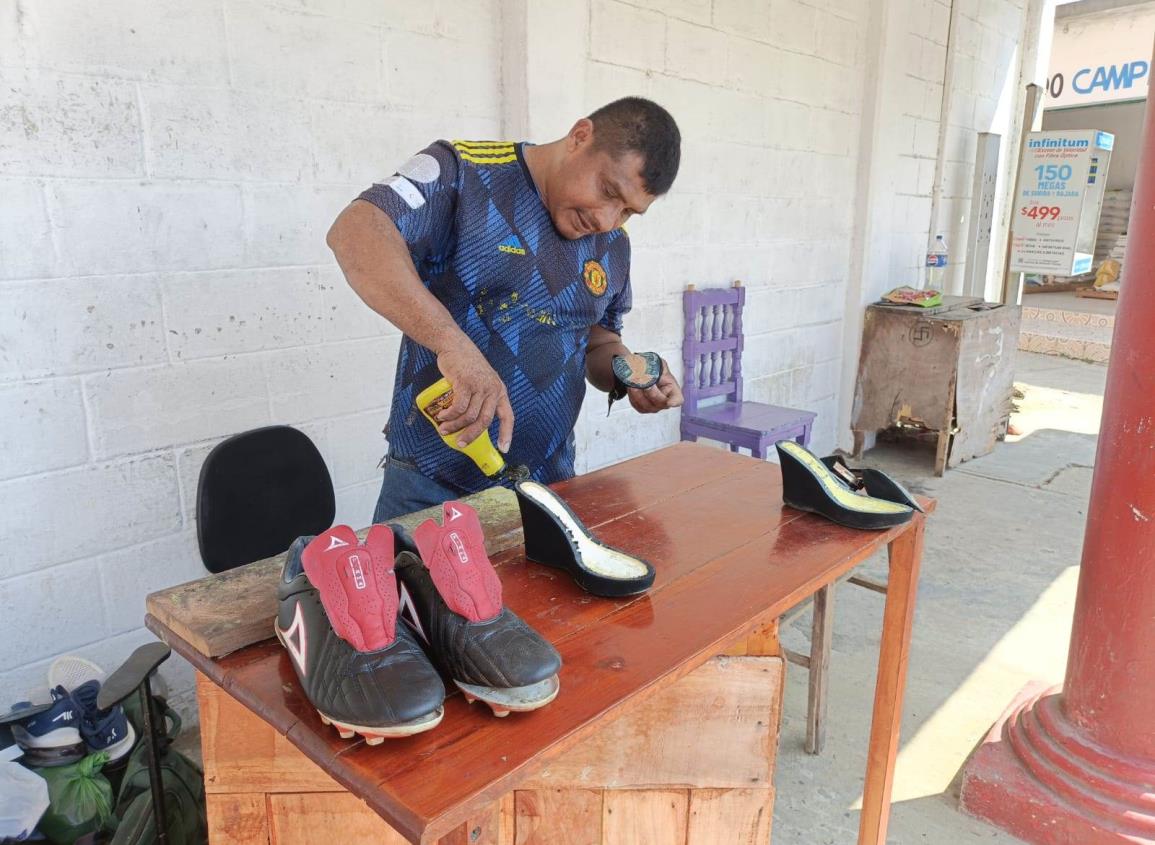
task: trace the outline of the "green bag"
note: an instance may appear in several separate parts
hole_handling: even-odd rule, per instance
[[[208,842],[203,774],[188,758],[170,747],[172,739],[180,733],[181,721],[176,713],[158,700],[158,708],[161,712],[161,723],[167,727],[166,735],[161,740],[161,770],[169,845],[204,845]],[[152,845],[157,841],[155,816],[152,798],[147,745],[143,740],[131,754],[122,779],[117,800],[114,819],[110,827],[113,835],[108,845]]]
[[[100,770],[109,759],[106,753],[100,752],[85,757],[77,763],[67,766],[35,769],[37,773],[47,781],[49,793],[49,807],[41,819],[39,829],[50,841],[59,845],[71,845],[82,836],[102,829],[112,815],[112,788]]]

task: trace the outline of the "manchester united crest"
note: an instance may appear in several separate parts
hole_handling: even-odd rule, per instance
[[[606,292],[607,286],[607,275],[601,263],[596,260],[591,259],[584,262],[583,273],[583,280],[588,290],[595,296],[600,297]]]

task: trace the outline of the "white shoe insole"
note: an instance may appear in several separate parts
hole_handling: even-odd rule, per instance
[[[887,514],[907,513],[912,509],[905,505],[854,493],[840,483],[830,469],[806,449],[793,441],[786,441],[778,445],[806,466],[820,481],[827,493],[844,507],[861,512]]]
[[[521,492],[556,516],[578,548],[582,565],[599,576],[621,580],[645,577],[648,573],[646,566],[634,557],[591,541],[577,524],[567,509],[559,504],[557,497],[547,488],[535,482],[525,482],[520,485]]]

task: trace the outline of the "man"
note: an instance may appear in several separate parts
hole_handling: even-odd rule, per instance
[[[525,465],[534,479],[548,484],[574,475],[574,427],[584,396],[586,379],[602,392],[614,388],[613,356],[630,354],[621,339],[622,317],[631,307],[629,240],[622,225],[671,188],[680,161],[680,134],[672,116],[654,102],[632,97],[616,101],[579,120],[563,139],[537,146],[525,143],[438,141],[409,160],[393,176],[367,190],[338,216],[326,238],[352,288],[372,308],[403,331],[387,434],[390,446],[375,523],[480,490],[491,483],[468,457],[447,447],[431,424],[414,407],[415,396],[443,376],[454,386],[454,403],[438,416],[440,431],[467,445],[493,424],[496,443],[511,465]],[[659,381],[647,390],[629,389],[629,402],[642,414],[682,405],[682,393],[665,367]]]

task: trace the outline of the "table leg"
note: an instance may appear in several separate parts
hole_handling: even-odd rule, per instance
[[[835,584],[829,584],[814,595],[810,654],[809,659],[809,680],[806,739],[804,748],[807,753],[813,755],[820,754],[824,745],[829,663],[830,659],[834,616],[834,594]]]
[[[891,794],[898,746],[919,570],[922,556],[925,516],[916,513],[908,529],[889,545],[889,578],[883,625],[858,841],[859,845],[885,845]]]

